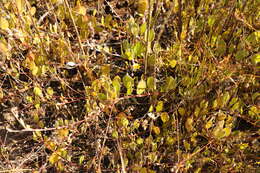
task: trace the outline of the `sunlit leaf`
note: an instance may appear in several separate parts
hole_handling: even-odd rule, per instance
[[[177,61],[175,60],[171,60],[169,63],[172,68],[175,68],[176,64],[177,66]]]
[[[0,40],[0,53],[5,54],[3,55],[7,55],[9,51],[8,47],[6,43],[4,41]]]
[[[164,105],[163,101],[158,101],[156,108],[156,112],[161,112],[163,109],[163,105]]]
[[[9,29],[9,23],[4,17],[0,17],[0,28],[4,30]]]
[[[142,79],[141,79],[138,84],[137,87],[137,94],[143,94],[141,93],[145,92],[146,86],[146,82]]]
[[[48,87],[47,90],[47,94],[51,96],[55,93],[54,92],[52,88],[50,87]]]
[[[36,12],[36,8],[35,7],[31,7],[30,12],[33,17]]]
[[[43,94],[41,88],[37,87],[36,88],[35,86],[33,91],[36,96],[43,97]]]
[[[136,141],[137,144],[139,145],[143,144],[144,141],[140,136]]]
[[[209,16],[208,19],[208,24],[211,28],[212,27],[216,19],[216,16]]]
[[[133,125],[133,129],[138,129],[140,125],[140,123],[138,119],[134,121]]]
[[[22,13],[24,10],[25,1],[23,0],[16,0],[16,6],[18,10],[19,13]]]
[[[212,127],[213,123],[213,118],[212,118],[208,121],[207,122],[205,125],[205,128],[208,129]]]
[[[85,15],[87,10],[84,6],[79,3],[78,3],[74,10],[75,10],[76,13],[81,15]]]
[[[56,164],[54,163],[58,162],[59,158],[59,155],[55,152],[53,152],[49,158],[49,162],[52,164]]]
[[[134,79],[130,76],[127,74],[123,77],[123,83],[127,90],[127,95],[128,95],[132,94],[134,83]]]
[[[254,65],[255,64],[256,65],[260,63],[260,54],[256,54],[252,56],[251,59]]]
[[[112,137],[117,139],[119,135],[117,131],[115,129],[112,133]]]
[[[225,133],[225,137],[228,137],[231,133],[231,128],[229,127],[227,127],[223,129]]]
[[[133,70],[137,70],[140,69],[141,66],[139,65],[141,64],[135,63],[133,65]]]

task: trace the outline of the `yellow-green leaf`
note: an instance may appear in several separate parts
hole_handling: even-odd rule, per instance
[[[153,126],[152,129],[155,134],[158,135],[160,134],[160,128],[156,126]]]
[[[156,88],[155,78],[153,77],[148,77],[147,82],[147,86],[149,90],[155,90]]]
[[[141,93],[145,92],[146,87],[146,83],[143,79],[141,80],[140,80],[137,86],[137,94],[143,94]]]
[[[0,17],[0,28],[4,30],[9,29],[9,24],[7,20],[3,17]]]
[[[164,123],[168,121],[169,121],[170,118],[167,112],[162,112],[164,113],[161,113],[160,117],[163,122]]]
[[[166,80],[164,87],[164,91],[166,92],[170,90],[172,90],[176,88],[176,83],[175,79],[171,76],[169,77],[167,77]]]
[[[47,94],[51,96],[55,93],[54,92],[52,88],[50,87],[48,87],[47,90]]]
[[[3,99],[4,95],[3,89],[1,87],[0,90],[0,99],[2,99]],[[2,100],[0,100],[0,101],[1,101]]]
[[[212,118],[206,123],[205,128],[207,129],[211,128],[213,124],[213,118]]]
[[[79,164],[81,165],[85,159],[85,156],[83,155],[82,154],[79,158]]]
[[[231,128],[229,127],[227,127],[223,129],[225,133],[225,137],[228,137],[231,133]]]
[[[130,74],[126,74],[123,78],[123,83],[127,90],[127,95],[128,95],[132,94],[134,82],[134,79],[130,76],[128,75]]]
[[[24,7],[25,3],[24,0],[16,0],[16,5],[19,13],[22,13],[24,11]]]
[[[189,132],[193,131],[194,127],[193,126],[193,118],[189,117],[189,119],[188,117],[185,123],[185,127],[188,132]]]
[[[139,145],[143,144],[144,141],[140,136],[136,141],[137,144]]]
[[[59,155],[55,152],[54,151],[50,157],[49,158],[49,162],[52,164],[56,164],[54,163],[58,162],[59,158]]]
[[[117,139],[118,137],[119,136],[117,131],[115,129],[112,133],[112,137]]]
[[[115,76],[112,82],[113,87],[115,91],[117,97],[121,96],[120,95],[121,83],[121,78],[119,76]]]
[[[175,60],[171,60],[169,63],[172,68],[175,68],[176,64],[177,66],[177,61]]]
[[[138,13],[143,14],[145,13],[148,8],[148,0],[138,0],[137,7],[137,9]]]
[[[163,101],[159,101],[157,104],[156,108],[156,112],[161,112],[163,109]]]
[[[178,111],[181,116],[184,116],[186,112],[184,108],[183,107],[179,107]]]
[[[37,87],[36,88],[35,86],[33,91],[36,96],[43,97],[43,94],[41,88]]]

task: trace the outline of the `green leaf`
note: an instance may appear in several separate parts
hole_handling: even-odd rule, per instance
[[[166,139],[166,144],[169,145],[173,145],[176,141],[173,137],[168,136]]]
[[[251,106],[248,112],[249,116],[253,118],[258,116],[257,115],[259,116],[260,111],[259,110],[256,106],[255,106]]]
[[[219,40],[218,38],[216,53],[217,51],[218,56],[221,56],[225,53],[226,49],[226,45],[225,41],[221,38]]]
[[[112,133],[112,137],[117,139],[118,137],[119,136],[117,131],[115,129]]]
[[[231,128],[229,127],[227,127],[223,129],[225,133],[225,137],[228,137],[231,133]]]
[[[248,56],[249,54],[250,53],[246,50],[241,50],[237,51],[237,53],[235,55],[236,59],[241,60]]]
[[[154,91],[152,90],[156,90],[156,87],[155,78],[150,76],[151,77],[148,77],[147,81],[147,85],[148,89]]]
[[[216,18],[216,16],[212,15],[213,16],[209,16],[208,20],[208,24],[211,28],[215,22]]]
[[[225,137],[226,132],[225,131],[225,130],[219,127],[215,128],[213,132],[213,136],[218,139],[220,139],[224,137]]]
[[[141,79],[138,84],[137,87],[137,94],[143,94],[141,93],[145,92],[146,86],[146,82],[142,79]]]
[[[197,117],[199,116],[201,110],[199,106],[196,106],[194,113],[194,116]]]
[[[52,88],[50,87],[48,87],[47,90],[47,94],[51,96],[55,93],[54,92]]]
[[[175,79],[171,76],[169,77],[167,77],[166,80],[164,87],[164,91],[167,92],[171,90],[174,90],[176,87],[176,83]]]
[[[184,116],[186,112],[184,108],[183,107],[179,107],[178,111],[181,116]]]
[[[84,155],[81,155],[79,158],[79,164],[81,165],[85,159]]]
[[[255,65],[259,64],[260,60],[260,54],[256,54],[252,56],[251,59],[253,64]]]
[[[121,84],[121,78],[119,76],[115,76],[112,82],[113,87],[116,94],[117,98],[120,96]]]
[[[140,136],[136,141],[137,144],[139,145],[143,144],[144,141]]]
[[[230,98],[230,94],[227,92],[226,91],[222,98],[222,105],[223,107],[226,106]]]
[[[194,127],[193,126],[193,118],[189,117],[189,119],[188,117],[185,123],[185,127],[188,132],[189,132],[193,131]]]
[[[207,129],[211,128],[213,124],[213,120],[214,118],[213,117],[206,123],[205,128]]]
[[[56,164],[54,163],[58,162],[59,158],[59,155],[55,152],[53,152],[49,158],[49,162],[52,164]]]
[[[138,119],[136,119],[133,124],[133,129],[138,129],[140,125],[140,123]]]
[[[163,101],[159,101],[157,104],[156,108],[156,112],[161,112],[163,109]]]
[[[36,96],[43,97],[43,94],[41,88],[37,87],[36,88],[35,86],[33,91]]]
[[[176,64],[177,66],[177,61],[175,60],[171,60],[169,63],[172,68],[175,68]]]
[[[152,29],[148,32],[150,32],[149,35],[149,40],[148,38],[149,42],[152,42],[153,41],[155,37],[155,33],[153,29]]]
[[[167,112],[162,112],[164,113],[161,113],[160,117],[164,124],[165,123],[168,121],[169,121],[170,118]]]
[[[145,32],[147,27],[146,25],[146,22],[144,22],[140,27],[140,33],[142,36]]]
[[[144,51],[144,49],[141,43],[142,42],[137,42],[134,46],[132,50],[133,50],[133,53],[131,54],[134,54],[134,57],[138,57],[141,56],[141,55]]]
[[[107,100],[107,96],[103,93],[98,93],[97,96],[100,101],[102,101]]]
[[[3,17],[0,17],[0,28],[4,30],[9,29],[9,24],[7,20]]]
[[[127,74],[123,77],[123,83],[127,90],[127,95],[128,95],[132,94],[133,90],[134,83],[134,79],[130,76]]]
[[[126,117],[122,117],[121,120],[122,125],[123,127],[127,127],[129,123],[128,119]]]
[[[191,146],[185,139],[183,142],[185,149],[185,150],[189,151],[187,150],[190,150]]]

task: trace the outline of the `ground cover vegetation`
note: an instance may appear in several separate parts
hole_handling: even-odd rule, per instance
[[[164,172],[259,172],[259,103],[259,64],[260,16],[258,0],[218,0],[95,0],[0,0],[0,146],[0,172],[140,172],[145,173]]]

